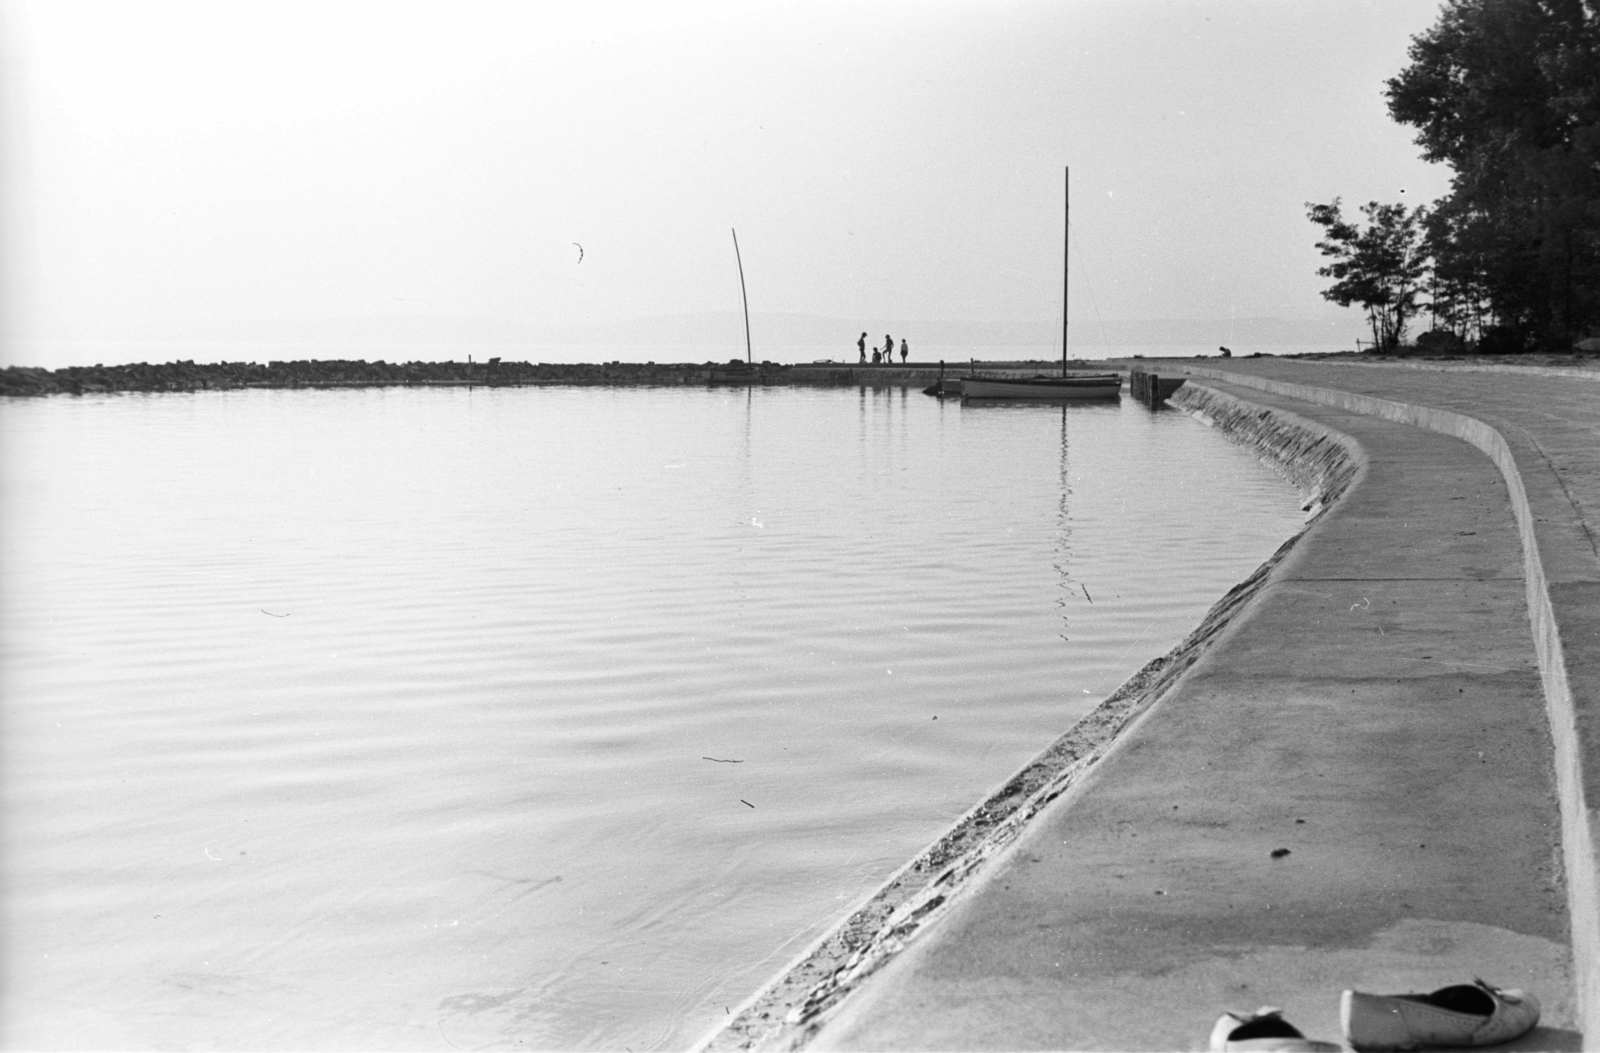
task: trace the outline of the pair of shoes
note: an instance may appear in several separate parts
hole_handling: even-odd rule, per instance
[[[1259,1051],[1277,1053],[1340,1053],[1341,1047],[1335,1044],[1310,1040],[1304,1037],[1300,1031],[1283,1019],[1279,1008],[1264,1005],[1253,1014],[1228,1012],[1223,1015],[1213,1029],[1209,1045],[1210,1051]]]
[[[1387,996],[1347,990],[1341,995],[1340,1016],[1345,1040],[1360,1053],[1415,1050],[1424,1046],[1469,1047],[1509,1042],[1531,1030],[1538,1022],[1541,1007],[1534,996],[1518,990],[1501,990],[1479,979],[1472,985],[1452,985],[1430,993]],[[1253,1014],[1227,1012],[1216,1022],[1208,1048],[1213,1051],[1278,1051],[1282,1053],[1333,1053],[1342,1049],[1339,1045],[1311,1040],[1282,1018],[1280,1008],[1262,1007]]]
[[[1541,1011],[1536,997],[1518,990],[1500,990],[1479,979],[1472,985],[1454,985],[1426,994],[1384,996],[1346,990],[1341,997],[1341,1023],[1346,1039],[1358,1051],[1414,1050],[1422,1046],[1482,1046],[1510,1041],[1533,1029]]]

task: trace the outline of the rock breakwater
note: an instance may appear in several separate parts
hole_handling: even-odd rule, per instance
[[[542,385],[709,386],[801,385],[818,386],[923,386],[947,372],[943,363],[910,363],[882,366],[822,361],[792,365],[770,362],[636,363],[624,362],[551,364],[490,358],[485,361],[399,362],[352,360],[312,360],[198,363],[192,360],[67,368],[8,367],[0,370],[0,395],[27,396],[129,392],[184,392],[249,388],[325,388],[395,386],[537,386]],[[976,362],[987,374],[1035,373],[1047,368],[1048,362]],[[960,376],[975,366],[971,363],[949,368],[950,376]]]
[[[623,362],[556,364],[505,361],[495,357],[483,362],[399,362],[352,360],[316,360],[198,363],[192,360],[56,369],[9,367],[0,370],[0,395],[31,396],[125,392],[182,392],[229,389],[457,385],[512,386],[545,385],[620,385],[761,384],[790,383],[790,367],[769,362],[751,365],[741,362],[660,364]]]

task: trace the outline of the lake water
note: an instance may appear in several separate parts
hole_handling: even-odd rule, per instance
[[[1294,490],[1254,458],[1187,416],[1134,405],[964,406],[904,390],[527,388],[237,392],[10,401],[0,407],[4,460],[4,997],[0,1038],[8,1048],[422,1049],[683,1048],[1146,661],[1168,649],[1303,521]]]

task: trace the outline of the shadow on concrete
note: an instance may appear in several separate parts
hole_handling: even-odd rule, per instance
[[[1513,1051],[1519,1050],[1536,1051],[1580,1051],[1584,1049],[1583,1036],[1579,1031],[1559,1028],[1536,1027],[1519,1039],[1499,1046],[1498,1049]]]

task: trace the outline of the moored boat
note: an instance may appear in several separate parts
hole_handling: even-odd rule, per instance
[[[1122,377],[1116,373],[1071,372],[1068,367],[1068,293],[1068,241],[1070,237],[1070,168],[1064,172],[1064,207],[1062,309],[1062,359],[1060,376],[1006,377],[983,377],[972,375],[962,378],[960,388],[963,400],[1047,400],[1051,401],[1101,399],[1115,399],[1119,397]]]
[[[1039,376],[1023,378],[966,377],[961,380],[961,392],[964,399],[1023,399],[1046,400],[1112,399],[1119,398],[1122,379],[1118,373],[1082,373],[1059,377]]]

